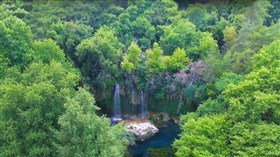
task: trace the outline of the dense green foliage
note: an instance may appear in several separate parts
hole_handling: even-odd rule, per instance
[[[1,91],[1,106],[0,110],[1,118],[1,124],[0,128],[1,134],[1,156],[52,156],[56,154],[53,144],[54,140],[52,129],[57,129],[58,127],[57,120],[63,111],[63,104],[65,100],[64,95],[71,95],[75,90],[73,89],[78,79],[78,75],[65,69],[62,64],[54,61],[48,64],[38,63],[32,63],[26,70],[21,73],[15,69],[10,69],[11,71],[10,77],[7,76],[0,85]]]
[[[135,70],[139,68],[140,64],[140,56],[141,50],[136,43],[131,43],[130,47],[128,49],[129,52],[123,57],[123,60],[121,64],[122,68],[125,72],[130,73],[134,72]]]
[[[129,136],[122,125],[110,126],[110,120],[99,114],[112,108],[113,89],[116,83],[120,83],[122,96],[132,100],[134,93],[144,91],[148,100],[148,110],[161,111],[176,115],[184,114],[181,119],[182,134],[174,144],[177,156],[279,156],[280,94],[280,55],[280,14],[279,10],[280,4],[278,0],[261,0],[241,2],[237,0],[227,1],[216,0],[206,1],[139,0],[135,1],[125,0],[87,1],[18,0],[16,1],[0,1],[0,156],[123,156],[127,145]]]
[[[110,128],[110,120],[104,117],[100,117],[95,114],[95,112],[98,108],[93,105],[94,100],[90,93],[83,89],[80,89],[74,98],[68,98],[64,106],[66,110],[64,114],[60,116],[58,122],[61,126],[60,131],[56,133],[58,142],[59,143],[55,145],[58,149],[58,156],[64,157],[89,156],[112,157],[119,156],[123,156],[127,146],[128,142],[126,133],[123,127],[119,124]]]
[[[178,149],[177,156],[185,156],[187,152],[191,156],[280,156],[279,148],[280,144],[279,142],[280,134],[275,130],[279,130],[280,118],[280,95],[279,91],[280,79],[280,48],[280,39],[267,46],[265,46],[252,58],[253,70],[245,76],[244,80],[234,85],[232,84],[227,86],[221,96],[222,100],[213,101],[209,100],[202,104],[195,113],[184,116],[182,120],[182,127],[183,131],[179,140],[175,141],[174,146]],[[235,79],[229,82],[236,83]],[[217,106],[218,103],[227,105],[221,105]],[[218,85],[222,82],[220,81],[216,84]]]
[[[0,24],[0,35],[1,33],[0,44],[1,54],[3,54],[5,58],[9,59],[12,65],[16,65],[25,64],[26,61],[27,63],[28,58],[26,53],[30,50],[30,45],[32,40],[32,36],[30,28],[20,19],[17,18],[13,16],[7,18],[1,19]],[[20,65],[23,66],[25,65]]]
[[[121,54],[121,50],[123,46],[115,35],[115,31],[108,27],[101,27],[92,37],[82,40],[80,44],[76,47],[77,51],[76,54],[78,58],[79,64],[78,62],[81,71],[86,80],[91,84],[95,85],[96,89],[104,90],[105,93],[107,89],[111,89],[115,83],[115,79],[114,78],[118,77],[119,73],[118,68],[118,64],[119,58]]]

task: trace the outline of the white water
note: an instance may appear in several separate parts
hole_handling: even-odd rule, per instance
[[[132,107],[128,110],[130,110],[129,117],[126,115],[127,113],[124,109],[124,115],[122,115],[121,109],[120,94],[120,88],[119,84],[115,84],[115,89],[113,101],[113,116],[111,119],[116,122],[119,121],[121,121],[123,117],[122,116],[125,118],[131,118],[129,119],[139,118],[143,119],[147,117],[148,112],[147,111],[147,104],[145,100],[145,94],[142,90],[140,93],[140,95],[139,96],[137,92],[136,94],[135,88],[131,88],[130,93],[131,91],[130,103],[130,107]],[[141,99],[138,99],[139,98]]]
[[[116,84],[115,89],[114,95],[113,106],[114,104],[113,116],[112,120],[114,121],[118,121],[122,120],[121,113],[120,98],[120,88],[119,84]]]
[[[147,106],[146,106],[144,93],[145,92],[141,91],[141,118],[144,119],[146,117],[147,113]]]
[[[131,91],[131,118],[135,118],[137,110],[136,112],[136,109],[135,94],[135,91],[134,86]]]

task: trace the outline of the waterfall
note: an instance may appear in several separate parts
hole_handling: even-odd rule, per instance
[[[118,121],[122,120],[121,116],[121,112],[120,99],[120,88],[119,84],[116,84],[115,89],[113,103],[114,108],[113,109],[113,121]]]
[[[136,113],[135,108],[136,110],[135,104],[136,106],[135,99],[135,92],[134,87],[132,87],[131,96],[131,118],[135,118]]]
[[[146,116],[147,112],[147,107],[145,101],[144,93],[145,92],[141,91],[141,117],[143,120]]]

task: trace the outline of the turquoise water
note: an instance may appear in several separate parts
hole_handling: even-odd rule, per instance
[[[131,157],[147,157],[147,149],[150,148],[164,148],[168,147],[170,148],[172,144],[175,139],[178,139],[178,134],[180,133],[180,129],[178,125],[172,122],[166,122],[167,127],[161,128],[159,128],[159,131],[155,136],[148,140],[143,142],[137,142],[136,145],[132,146],[131,145],[128,149],[130,156]]]

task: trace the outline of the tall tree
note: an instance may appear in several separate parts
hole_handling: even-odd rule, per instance
[[[59,22],[55,24],[52,24],[50,30],[48,30],[48,37],[49,37],[55,40],[60,47],[65,53],[67,58],[71,61],[71,59],[74,63],[78,64],[77,56],[75,55],[76,47],[80,44],[82,40],[90,37],[91,36],[92,36],[93,29],[89,26],[72,22]]]
[[[30,27],[26,25],[23,21],[18,18],[14,16],[10,16],[2,20],[0,18],[0,44],[1,54],[3,55],[10,60],[11,65],[17,65],[23,67],[26,63],[28,60],[28,56],[27,54],[30,49],[31,44],[32,40],[32,35]]]
[[[230,156],[229,148],[227,146],[227,134],[226,130],[228,129],[228,125],[226,121],[226,116],[214,116],[212,117],[205,117],[197,119],[189,119],[186,123],[181,126],[183,132],[180,137],[180,140],[176,140],[174,143],[174,147],[178,149],[175,156],[181,157],[190,156],[201,157],[206,156],[210,157],[221,156]]]
[[[188,53],[191,47],[192,48],[198,46],[200,37],[198,32],[196,32],[196,30],[195,25],[190,22],[187,20],[180,20],[175,22],[174,22],[170,25],[163,28],[164,29],[164,33],[159,42],[164,52],[164,54],[172,54],[176,48],[180,48],[185,49]]]
[[[53,60],[54,60],[58,62],[63,63],[65,62],[65,56],[63,52],[53,40],[49,39],[48,40],[38,41],[33,42],[32,45],[32,50],[34,50],[30,52],[31,56],[32,56],[33,62],[38,62],[49,63]]]
[[[123,58],[123,60],[121,64],[123,70],[128,73],[132,73],[134,71],[139,68],[140,64],[140,60],[141,50],[136,43],[132,42],[129,48],[128,47],[128,52]]]
[[[145,63],[147,67],[148,73],[151,74],[158,74],[164,72],[166,69],[166,67],[163,61],[163,52],[161,48],[159,47],[158,43],[154,43],[153,45],[153,49],[151,50],[147,50],[147,61]]]
[[[189,59],[186,55],[186,53],[183,49],[177,48],[171,56],[165,56],[164,59],[164,63],[166,66],[167,71],[174,73],[178,72],[183,69],[187,69],[189,63]]]
[[[58,116],[62,114],[63,109],[63,105],[65,101],[65,96],[70,96],[74,91],[78,79],[78,75],[65,69],[62,64],[53,61],[49,64],[45,65],[41,63],[32,63],[22,74],[14,75],[14,77],[6,78],[0,86],[1,91],[0,98],[0,130],[1,134],[0,141],[0,156],[29,156],[33,157],[37,156],[41,156],[45,157],[50,156],[56,156],[57,151],[53,145],[54,137],[52,130],[58,128]]]
[[[81,71],[87,82],[94,86],[97,89],[99,89],[105,93],[112,93],[108,91],[114,88],[115,81],[119,76],[118,64],[120,60],[120,56],[122,52],[123,46],[115,35],[116,32],[109,27],[104,26],[97,30],[97,31],[92,37],[85,39],[77,46],[77,50],[76,54],[78,57],[78,62],[79,60],[78,66],[80,67]]]
[[[124,156],[128,142],[126,138],[127,134],[124,128],[121,124],[111,127],[111,123],[108,118],[102,117],[97,116],[95,112],[99,109],[94,104],[94,99],[91,94],[84,89],[79,89],[74,98],[68,98],[64,106],[66,110],[64,114],[61,117],[60,115],[58,123],[62,126],[56,134],[58,142],[56,146],[58,149],[58,155],[62,157],[69,157],[90,156],[107,157]]]
[[[252,3],[252,5],[248,7],[243,22],[241,23],[241,27],[238,33],[237,40],[236,38],[236,43],[228,50],[227,55],[230,56],[232,64],[232,69],[234,72],[241,73],[248,73],[251,69],[251,57],[258,52],[259,49],[264,45],[271,43],[271,42],[276,39],[272,36],[268,38],[263,38],[270,34],[269,30],[268,32],[264,31],[266,29],[263,25],[264,21],[267,16],[269,16],[267,12],[268,8],[272,6],[271,5],[268,1],[263,1],[259,0]],[[257,32],[261,32],[264,33],[260,36],[256,37],[252,34],[259,33]],[[279,36],[277,32],[274,36]],[[261,39],[262,41],[260,42],[257,41]]]

